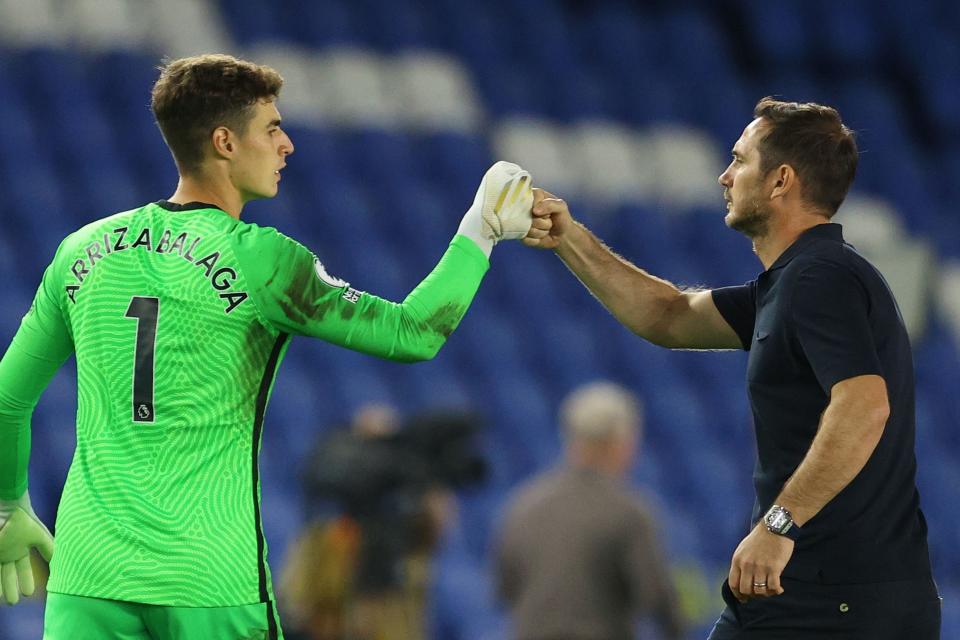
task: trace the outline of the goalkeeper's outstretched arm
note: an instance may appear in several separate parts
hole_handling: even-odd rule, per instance
[[[457,233],[435,268],[401,303],[395,303],[355,289],[349,283],[329,275],[318,259],[300,244],[273,231],[252,226],[237,234],[234,248],[253,294],[252,298],[267,324],[282,332],[317,337],[348,348],[400,362],[413,362],[432,358],[459,324],[470,305],[489,266],[489,254],[497,241],[547,233],[552,223],[547,219],[537,221],[535,228],[530,211],[533,199],[529,174],[516,165],[499,161],[486,173],[472,205],[464,216]]]

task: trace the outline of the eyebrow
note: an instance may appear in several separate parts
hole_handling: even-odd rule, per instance
[[[271,127],[278,126],[282,123],[280,118],[276,118],[268,123],[267,127],[269,128]]]

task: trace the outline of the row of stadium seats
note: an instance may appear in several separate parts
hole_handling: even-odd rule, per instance
[[[0,158],[2,165],[27,176],[26,194],[36,192],[37,182],[55,205],[59,199],[79,195],[94,210],[106,210],[145,188],[154,190],[169,182],[171,168],[168,155],[146,113],[146,96],[154,74],[149,56],[111,52],[86,63],[59,50],[35,49],[12,56],[0,68],[0,79],[20,88],[24,99],[15,94],[0,109],[0,132],[12,143],[7,149],[29,148],[38,150],[27,159],[16,155]],[[661,144],[655,131],[618,151],[629,137],[616,130],[563,129],[548,124],[546,106],[555,102],[555,97],[524,83],[522,89],[535,104],[530,109],[504,110],[537,118],[531,122],[506,120],[495,131],[496,153],[534,164],[545,183],[565,193],[603,190],[616,196],[657,202],[703,192],[700,202],[716,201],[716,187],[713,181],[722,166],[722,153],[668,131]],[[899,209],[910,213],[906,220],[911,229],[938,239],[958,231],[956,218],[937,204],[937,194],[953,195],[954,182],[929,179],[928,168],[958,166],[960,147],[943,134],[943,149],[929,157],[920,153],[909,129],[910,115],[890,81],[865,78],[839,81],[829,90],[787,76],[793,92],[816,98],[831,97],[858,131],[864,153],[859,170],[858,189],[887,195]],[[380,105],[362,93],[370,89],[353,78],[363,68],[379,74],[375,57],[345,52],[334,57],[341,61],[351,82],[343,82],[343,89],[324,93],[332,104],[318,113],[342,113],[349,132],[338,129],[307,137],[299,152],[309,157],[300,165],[350,173],[356,165],[343,157],[342,149],[353,149],[358,166],[390,168],[381,172],[388,177],[412,163],[458,151],[461,139],[439,132],[424,136],[426,145],[397,131],[388,135],[363,129],[360,104]],[[735,125],[719,130],[691,114],[675,111],[676,118],[660,117],[655,122],[678,119],[699,124],[725,142],[734,139],[751,104],[746,100],[730,112]],[[476,107],[447,119],[448,130],[472,134],[466,145],[477,146]],[[305,116],[304,100],[316,109],[316,91],[304,94],[302,86],[313,86],[312,77],[290,85],[292,113]],[[443,96],[463,96],[463,73],[440,63],[450,73],[425,75],[447,77]],[[449,164],[472,180],[478,168],[469,159]],[[110,136],[110,122],[128,121],[133,130],[123,137]],[[74,133],[62,138],[42,123],[60,121]],[[412,60],[410,69],[434,70],[438,58]],[[58,177],[77,190],[61,193],[49,183]],[[436,97],[430,86],[415,86],[410,95]],[[550,165],[544,155],[563,160],[572,155],[574,161]],[[85,195],[83,186],[95,182],[104,186]],[[268,60],[279,55],[276,49],[260,48]],[[652,104],[636,104],[636,112],[651,113]],[[95,165],[85,161],[93,153],[104,159]],[[484,95],[484,107],[496,114],[488,95]],[[427,119],[444,121],[435,107]],[[940,251],[953,252],[951,243],[940,242]],[[588,111],[574,106],[581,119],[590,117]],[[696,110],[701,116],[716,113],[714,108]],[[52,177],[44,172],[44,166],[59,170]],[[281,62],[305,59],[287,54]],[[381,161],[371,162],[372,154],[385,154]],[[305,56],[315,66],[323,58]],[[642,159],[625,162],[623,153]],[[576,155],[591,160],[578,166]],[[713,160],[700,168],[697,158]],[[395,109],[410,111],[411,106],[400,104]],[[591,140],[599,152],[590,155]],[[690,151],[676,156],[683,147]]]

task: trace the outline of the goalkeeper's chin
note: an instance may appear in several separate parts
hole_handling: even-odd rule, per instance
[[[268,187],[248,192],[244,200],[245,202],[254,200],[269,199],[275,197],[279,191],[279,185],[276,183]]]

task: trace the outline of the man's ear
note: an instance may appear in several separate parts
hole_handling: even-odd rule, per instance
[[[797,174],[791,165],[783,164],[778,167],[771,172],[772,188],[770,200],[786,196],[792,189],[796,188],[797,183]]]
[[[221,157],[226,159],[232,157],[235,149],[234,140],[235,136],[231,130],[223,126],[215,128],[211,135],[211,142],[214,150],[217,157]]]

